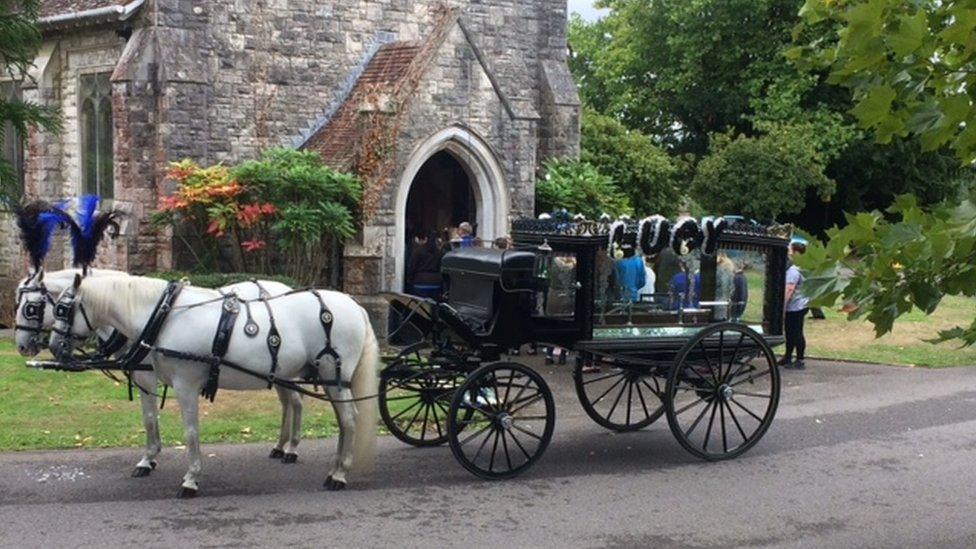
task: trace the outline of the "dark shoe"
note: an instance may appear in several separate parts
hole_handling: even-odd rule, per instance
[[[790,368],[793,360],[787,357],[783,357],[775,363],[781,367]]]
[[[792,369],[801,370],[805,370],[806,368],[805,367],[804,360],[796,360],[792,365]]]
[[[584,366],[581,370],[582,373],[586,374],[595,373],[599,373],[601,370],[599,366],[591,365],[587,366]]]
[[[553,357],[548,355],[545,358],[545,364],[548,365],[552,365],[554,362]]]
[[[558,362],[559,365],[563,365],[567,364],[567,355],[568,353],[564,351],[564,352],[559,355]]]

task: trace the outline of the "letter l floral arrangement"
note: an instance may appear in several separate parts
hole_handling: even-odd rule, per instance
[[[325,165],[317,153],[280,148],[267,150],[258,160],[249,161],[233,168],[222,165],[203,167],[190,160],[172,163],[167,176],[177,184],[175,192],[161,200],[159,209],[153,214],[154,226],[171,228],[179,246],[178,253],[193,260],[198,269],[287,275],[306,285],[331,280],[341,244],[355,234],[362,187],[356,176],[339,172]]]

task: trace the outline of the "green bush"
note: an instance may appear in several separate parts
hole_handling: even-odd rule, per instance
[[[614,183],[610,177],[601,173],[591,164],[578,160],[566,159],[564,160],[550,160],[545,164],[546,174],[536,185],[536,208],[538,213],[548,212],[563,209],[576,213],[581,213],[592,219],[598,218],[603,212],[614,216],[633,213],[629,199]]]
[[[145,276],[171,281],[187,279],[192,285],[205,288],[218,288],[232,284],[258,279],[279,282],[294,288],[300,287],[298,282],[289,276],[251,273],[224,273],[206,272],[194,273],[183,271],[163,271],[149,273]]]
[[[581,160],[595,166],[599,172],[611,177],[618,188],[626,194],[635,211],[641,215],[658,213],[669,217],[675,215],[685,196],[678,183],[679,168],[669,155],[649,137],[637,131],[629,130],[617,119],[599,113],[591,109],[584,109],[582,122]]]
[[[764,221],[772,221],[781,215],[796,214],[802,210],[807,200],[808,191],[815,192],[826,200],[834,191],[835,183],[825,175],[822,160],[804,130],[789,127],[779,129],[760,137],[733,136],[726,134],[713,136],[709,154],[699,163],[692,187],[692,197],[710,212],[721,214],[738,214]]]

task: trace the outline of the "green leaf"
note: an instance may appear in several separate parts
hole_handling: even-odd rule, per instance
[[[913,303],[927,314],[931,314],[937,307],[942,297],[942,293],[933,285],[924,281],[914,281],[909,284]]]
[[[897,18],[898,23],[895,31],[888,35],[888,42],[895,54],[901,57],[909,54],[921,47],[928,32],[928,28],[926,15],[924,11],[919,10],[913,15],[904,15]]]
[[[871,88],[865,96],[851,111],[865,127],[874,127],[880,125],[884,120],[890,116],[892,103],[897,95],[894,89],[886,85],[879,85]]]

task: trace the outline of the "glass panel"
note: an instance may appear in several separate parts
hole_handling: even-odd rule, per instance
[[[98,193],[97,160],[97,131],[96,131],[94,102],[90,98],[83,101],[80,113],[81,143],[82,183],[82,189],[85,194]]]
[[[82,171],[82,189],[84,193],[98,194],[104,198],[112,198],[114,194],[113,179],[113,136],[111,98],[111,85],[109,73],[82,75],[79,80],[79,122],[81,137],[80,147]]]
[[[573,316],[575,311],[577,288],[577,259],[574,253],[558,252],[553,254],[549,270],[549,279],[548,290],[544,298],[544,306],[545,316]]]
[[[98,126],[97,130],[98,140],[98,173],[99,183],[98,194],[104,199],[114,198],[113,149],[112,104],[109,98],[102,98],[99,104],[98,113]]]

